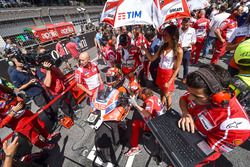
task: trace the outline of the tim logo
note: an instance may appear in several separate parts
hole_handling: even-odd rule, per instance
[[[143,11],[131,11],[129,12],[124,12],[118,13],[118,20],[132,19],[135,18],[141,18],[142,12]]]

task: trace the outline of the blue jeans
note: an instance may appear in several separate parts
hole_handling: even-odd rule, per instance
[[[212,45],[216,38],[217,37],[214,37],[208,36],[205,42],[203,53],[204,56],[207,57],[208,57],[209,51],[211,47],[212,49]]]
[[[183,66],[183,78],[184,80],[187,76],[188,72],[188,67],[190,63],[190,60],[191,50],[186,50],[188,51],[184,51],[183,56],[182,62]]]

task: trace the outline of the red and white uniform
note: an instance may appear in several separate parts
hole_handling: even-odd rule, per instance
[[[152,96],[147,98],[144,102],[144,107],[143,105],[144,110],[145,110],[151,114],[151,118],[152,118],[158,117],[156,116],[163,114],[163,106],[160,99],[156,96],[154,95]],[[132,125],[132,130],[131,134],[130,143],[131,147],[137,147],[138,145],[140,129],[142,129],[145,131],[149,131],[149,129],[146,124],[144,120],[142,120],[136,119],[138,120],[133,120]],[[146,122],[150,118],[145,118]]]
[[[116,53],[112,46],[107,45],[103,51],[104,51],[104,57],[106,61],[108,67],[113,67],[115,66],[116,58]]]
[[[156,96],[154,95],[150,97],[145,100],[145,110],[150,113],[151,113],[151,118],[154,118],[158,116],[159,115],[163,114],[163,106],[160,99]],[[147,117],[146,119],[148,119]]]
[[[174,70],[173,69],[176,58],[176,56],[174,54],[173,50],[172,50],[165,55],[162,53],[160,56],[161,59],[160,60],[159,65],[157,71],[156,83],[162,91],[166,93],[167,92],[173,92],[174,90],[174,83],[173,81],[167,90],[165,86],[165,85],[171,78],[174,72]]]
[[[220,26],[220,29],[222,38],[228,41],[238,26],[237,24],[237,20],[233,18],[230,17],[225,20],[225,22],[224,20]],[[218,62],[219,58],[225,54],[226,50],[226,42],[222,43],[218,38],[215,43],[215,51],[212,58],[211,63],[216,64]]]
[[[198,63],[198,60],[200,56],[200,53],[204,45],[205,39],[206,39],[209,28],[210,21],[204,17],[200,18],[196,21],[196,22],[193,27],[196,31],[196,39],[195,50],[196,54],[195,59],[195,63]],[[194,56],[194,52],[192,52],[192,57]]]
[[[136,40],[135,38],[135,46],[138,46],[136,47],[141,48],[141,46],[143,43],[145,48],[149,48],[150,47],[150,43],[147,40],[143,34],[140,34],[137,38]],[[149,74],[149,66],[150,62],[147,58],[145,54],[146,53],[141,52],[140,61],[144,63],[143,64],[145,72],[146,77],[148,80]]]
[[[31,142],[33,144],[40,148],[43,148],[47,144],[39,140],[39,135],[41,135],[46,139],[49,135],[49,134],[46,130],[45,125],[44,121],[43,123],[38,117],[26,125],[24,124],[34,115],[31,111],[27,110],[21,110],[16,113],[12,116],[9,115],[11,111],[11,107],[15,106],[18,102],[23,100],[16,97],[14,97],[0,90],[0,128],[2,128],[6,126],[6,125],[14,131],[22,134],[28,138]]]
[[[79,67],[75,72],[75,78],[77,83],[82,84],[83,84],[83,86],[92,92],[93,95],[94,93],[100,85],[99,74],[99,70],[96,64],[92,62],[91,61],[87,67]]]
[[[196,129],[204,136],[205,136],[208,143],[211,148],[217,152],[216,154],[217,156],[212,155],[212,156],[207,158],[203,163],[215,160],[219,157],[220,153],[225,152],[229,152],[249,138],[250,132],[250,125],[248,117],[246,113],[237,100],[234,96],[229,103],[229,107],[225,108],[219,107],[214,107],[210,105],[198,105],[188,99],[189,93],[187,93],[181,97],[188,105],[188,110],[189,114],[193,117]]]
[[[139,48],[133,45],[130,45],[127,50],[122,48],[118,49],[117,54],[117,59],[118,63],[121,63],[121,69],[122,71],[125,75],[130,73],[134,71],[141,63],[140,61],[140,57],[141,53]]]

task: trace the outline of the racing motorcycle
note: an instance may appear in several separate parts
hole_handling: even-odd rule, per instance
[[[110,162],[117,165],[117,159],[115,155],[115,151],[119,148],[120,144],[125,145],[126,141],[124,140],[125,136],[121,136],[126,133],[126,119],[130,111],[131,107],[128,103],[128,99],[129,99],[123,90],[121,94],[121,89],[112,88],[112,87],[105,85],[103,89],[99,89],[94,95],[91,102],[91,110],[87,121],[91,127],[95,130],[95,144],[97,152],[97,156],[101,158],[103,162]]]

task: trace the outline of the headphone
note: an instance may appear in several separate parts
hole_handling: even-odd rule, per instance
[[[212,93],[210,96],[212,104],[225,108],[228,107],[229,103],[229,101],[231,98],[231,94],[224,89],[221,83],[214,75],[215,75],[213,71],[212,71],[207,68],[200,68],[199,71],[195,71],[195,73],[199,75],[205,82],[209,88]]]

